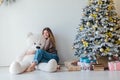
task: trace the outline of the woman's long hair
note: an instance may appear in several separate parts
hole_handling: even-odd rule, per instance
[[[52,42],[54,47],[56,48],[56,44],[54,36],[51,29],[49,27],[45,27],[42,31],[42,35],[43,35],[45,30],[47,30],[49,34],[50,39]]]

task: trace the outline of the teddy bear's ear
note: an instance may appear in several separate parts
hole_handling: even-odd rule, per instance
[[[29,37],[34,34],[31,32],[30,31],[27,35],[27,37]]]

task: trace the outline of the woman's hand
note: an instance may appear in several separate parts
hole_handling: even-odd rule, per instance
[[[35,54],[35,50],[28,50],[26,54],[26,55],[30,55]]]

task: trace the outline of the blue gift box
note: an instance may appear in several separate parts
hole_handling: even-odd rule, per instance
[[[81,57],[80,60],[80,62],[89,63],[90,63],[90,61],[88,57]]]
[[[86,63],[90,63],[90,60],[88,59],[84,59],[83,62]]]
[[[89,63],[93,62],[92,63],[96,62],[96,60],[91,60],[87,57],[81,57],[80,60],[80,62]]]

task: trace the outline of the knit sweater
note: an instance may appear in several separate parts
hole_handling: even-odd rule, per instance
[[[53,53],[57,53],[56,49],[52,42],[50,38],[45,39],[42,35],[40,42],[39,41],[40,45],[40,48],[48,52]]]

